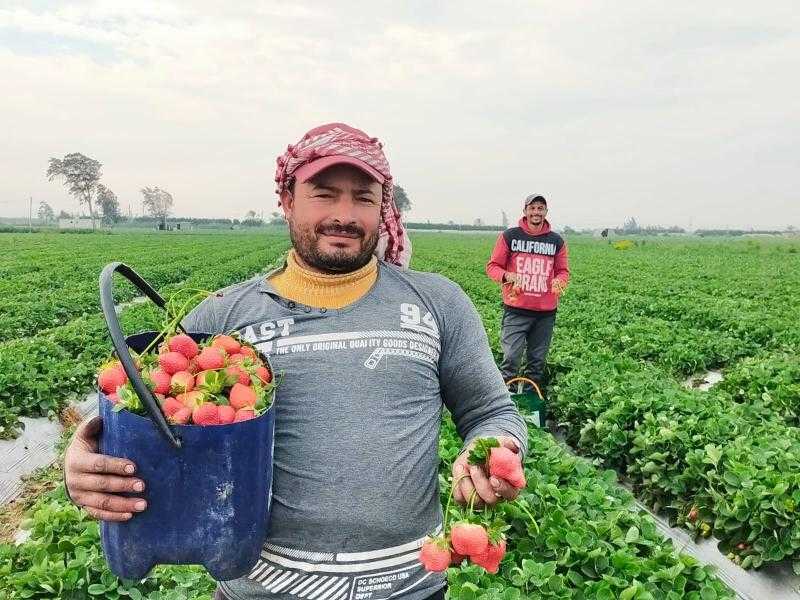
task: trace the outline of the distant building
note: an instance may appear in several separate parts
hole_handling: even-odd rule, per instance
[[[58,229],[71,229],[75,230],[86,229],[92,229],[92,220],[87,217],[83,217],[75,218],[72,217],[68,218],[58,218]]]

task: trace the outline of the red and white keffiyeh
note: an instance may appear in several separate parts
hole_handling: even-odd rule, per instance
[[[402,222],[401,215],[395,204],[393,197],[393,183],[388,162],[382,150],[382,145],[377,138],[370,137],[362,131],[341,123],[331,123],[314,128],[305,134],[300,141],[293,145],[289,145],[286,152],[277,158],[277,168],[275,178],[278,195],[289,189],[297,169],[316,159],[332,156],[346,156],[362,161],[377,171],[384,178],[379,239],[375,253],[378,258],[407,269],[411,258],[411,243]]]

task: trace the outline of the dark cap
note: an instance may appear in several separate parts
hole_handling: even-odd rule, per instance
[[[540,202],[547,206],[547,202],[545,198],[540,195],[532,194],[527,196],[525,200],[524,206],[525,208],[534,202]]]

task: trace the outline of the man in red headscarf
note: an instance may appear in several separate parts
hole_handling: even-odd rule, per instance
[[[445,574],[426,572],[417,557],[427,535],[442,529],[442,513],[438,492],[438,440],[443,406],[449,408],[466,448],[453,464],[453,476],[459,478],[455,500],[491,504],[519,493],[509,482],[467,465],[467,453],[479,438],[497,437],[506,448],[523,455],[527,444],[526,425],[510,398],[492,356],[480,316],[459,286],[440,275],[407,270],[411,247],[392,198],[392,178],[380,142],[357,129],[337,122],[312,129],[277,159],[276,184],[293,245],[282,268],[224,289],[203,301],[182,323],[185,330],[206,333],[237,332],[270,358],[275,370],[284,374],[275,399],[274,474],[270,529],[261,557],[248,577],[220,583],[218,598],[281,600],[312,598],[335,600],[354,598],[420,600],[444,598]],[[73,500],[98,519],[124,522],[146,508],[146,485],[130,461],[97,454],[98,418],[80,425],[65,457],[65,482]]]

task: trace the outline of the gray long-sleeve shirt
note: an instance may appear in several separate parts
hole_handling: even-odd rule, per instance
[[[465,443],[482,436],[511,435],[526,448],[527,428],[515,407],[494,362],[483,325],[472,302],[456,284],[437,274],[402,270],[380,261],[378,278],[369,293],[343,309],[311,308],[281,297],[263,275],[222,290],[222,296],[205,299],[183,322],[187,330],[212,333],[238,331],[267,355],[282,379],[277,391],[273,494],[270,532],[259,561],[248,577],[220,584],[224,592],[233,599],[308,600],[380,600],[390,598],[420,600],[444,586],[444,575],[424,572],[416,556],[426,534],[441,530],[442,514],[438,493],[438,437],[443,405],[448,408]]]

